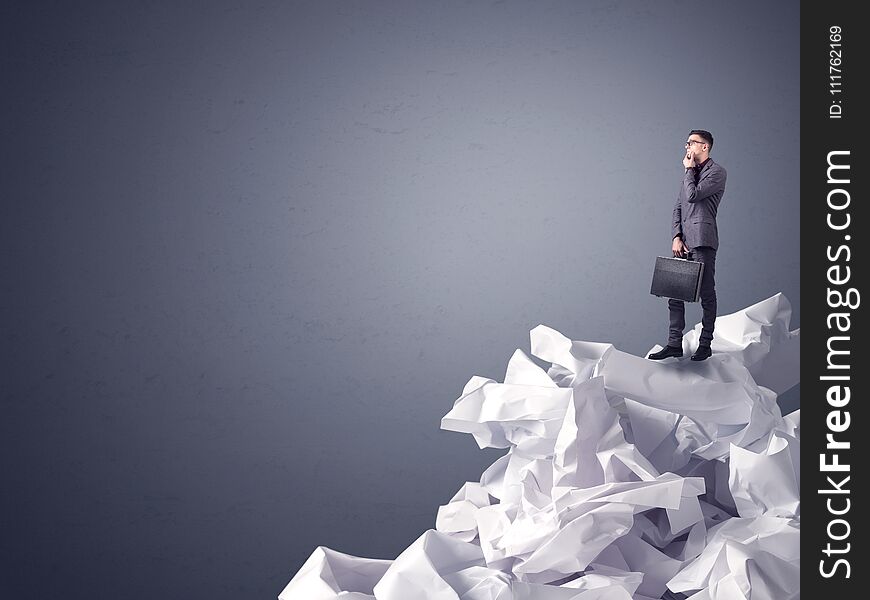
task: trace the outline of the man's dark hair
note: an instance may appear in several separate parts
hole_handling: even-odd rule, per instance
[[[708,145],[710,150],[712,150],[713,142],[713,137],[711,133],[707,131],[703,130],[692,130],[688,135],[697,135],[703,139]]]

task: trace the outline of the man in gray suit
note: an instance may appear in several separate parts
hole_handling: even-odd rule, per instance
[[[694,361],[704,360],[712,354],[711,345],[717,311],[715,287],[715,260],[719,243],[716,218],[719,204],[724,194],[727,174],[725,169],[710,158],[709,154],[713,144],[713,137],[708,131],[692,129],[685,144],[686,151],[683,161],[685,174],[673,212],[672,233],[672,250],[675,257],[684,257],[691,251],[694,259],[704,263],[704,269],[700,291],[700,297],[703,314],[699,346],[690,359]],[[669,299],[670,326],[667,346],[658,353],[650,354],[648,358],[657,360],[669,357],[683,357],[682,338],[685,325],[685,303],[681,300]]]

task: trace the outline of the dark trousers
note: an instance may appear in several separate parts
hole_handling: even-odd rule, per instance
[[[704,263],[704,270],[700,290],[700,300],[703,313],[702,320],[702,330],[700,336],[699,345],[710,346],[713,338],[714,325],[717,314],[717,303],[715,289],[715,266],[716,250],[711,247],[696,247],[692,249],[693,259]],[[681,300],[669,299],[668,304],[670,316],[670,324],[668,346],[682,347],[683,330],[685,326],[685,303]]]

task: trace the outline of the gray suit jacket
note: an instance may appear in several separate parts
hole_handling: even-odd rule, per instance
[[[716,218],[719,204],[724,194],[727,174],[725,169],[710,158],[705,164],[696,178],[695,169],[687,169],[681,187],[673,212],[672,231],[672,239],[679,235],[690,249],[701,246],[709,246],[717,250],[719,242]]]

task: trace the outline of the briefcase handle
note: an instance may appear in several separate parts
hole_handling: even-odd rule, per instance
[[[693,251],[689,249],[686,254],[688,255],[685,258],[681,257],[673,257],[676,258],[680,258],[684,260],[694,261],[693,255]]]

